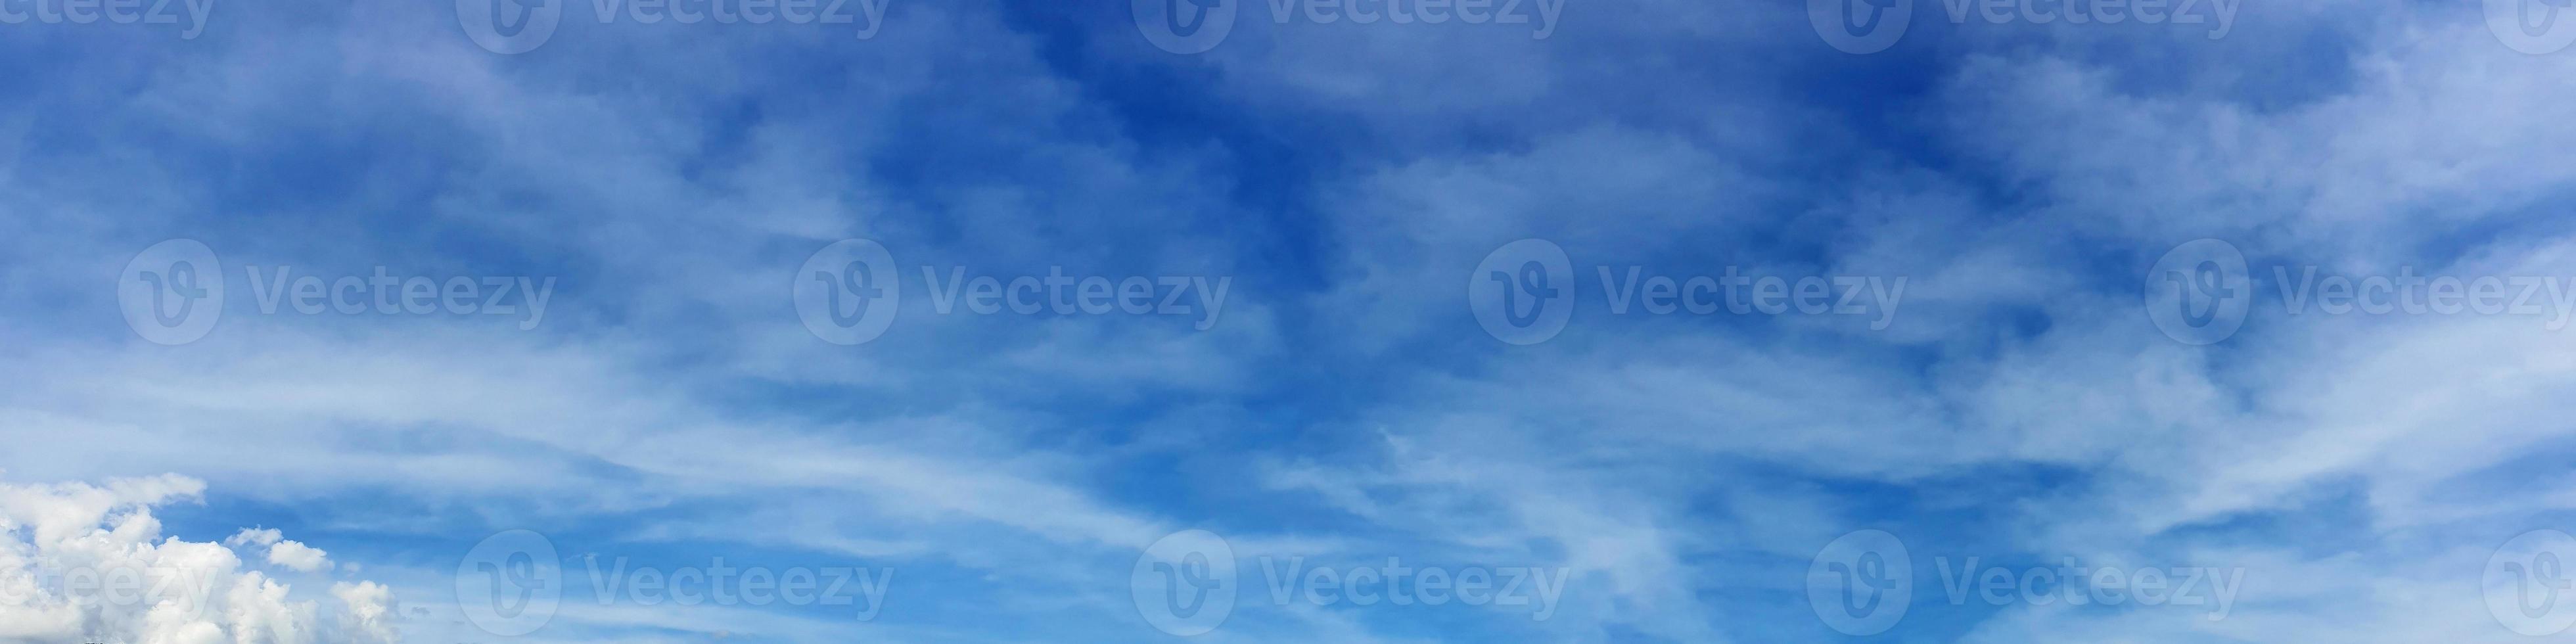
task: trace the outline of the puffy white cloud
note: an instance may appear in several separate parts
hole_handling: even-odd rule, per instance
[[[334,568],[334,563],[329,560],[327,552],[297,541],[285,540],[281,531],[276,529],[247,528],[224,540],[225,545],[237,548],[251,547],[265,549],[265,561],[270,564],[305,573],[320,572]]]
[[[334,565],[328,560],[326,551],[311,547],[296,541],[281,541],[270,548],[267,560],[271,564],[306,573],[317,572],[331,569]]]
[[[25,485],[0,483],[0,638],[10,641],[104,641],[188,644],[297,644],[323,642],[397,642],[391,591],[371,583],[339,584],[332,590],[341,605],[338,622],[324,626],[317,601],[297,599],[291,588],[256,570],[244,570],[242,560],[230,547],[164,536],[151,508],[202,496],[206,484],[183,476],[112,480],[103,486],[85,484]],[[309,573],[329,567],[322,551],[285,539],[278,530],[245,530],[224,541],[235,546],[268,546],[270,562]]]
[[[352,643],[387,643],[399,641],[399,635],[394,625],[400,618],[399,604],[388,587],[372,582],[363,581],[356,583],[334,583],[330,593],[347,607],[339,616],[342,631]]]

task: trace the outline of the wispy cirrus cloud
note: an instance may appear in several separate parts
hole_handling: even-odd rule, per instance
[[[2340,274],[2567,276],[2565,123],[2550,109],[2574,57],[2517,52],[2477,7],[2249,6],[2226,34],[2102,25],[1950,24],[1929,4],[1887,51],[1851,55],[1819,36],[1804,9],[1565,3],[1547,26],[1280,21],[1250,2],[1219,46],[1186,55],[1155,46],[1129,11],[1006,3],[890,5],[868,25],[599,22],[581,5],[534,50],[495,54],[446,6],[219,8],[202,37],[182,41],[109,25],[9,25],[11,60],[52,60],[0,82],[0,210],[0,306],[0,464],[17,481],[81,481],[9,498],[78,519],[19,520],[35,553],[94,533],[129,552],[187,553],[247,584],[216,632],[253,641],[485,640],[459,578],[543,572],[564,595],[532,640],[1126,641],[1159,635],[1130,578],[1150,545],[1179,530],[1209,529],[1239,555],[1237,602],[1211,641],[1814,641],[1847,635],[1806,599],[1821,548],[1854,530],[1883,529],[1908,544],[1914,601],[1890,629],[1921,639],[2516,641],[2478,580],[2510,539],[2569,517],[2561,332],[2523,315],[2294,315],[2269,271],[2244,276],[2256,299],[2233,334],[2202,346],[2176,342],[2142,308],[2158,257],[2192,239],[2221,239],[2256,266],[2315,266]],[[2245,570],[2225,618],[2169,606],[1949,602],[1933,559]],[[1605,273],[1809,275],[1906,280],[1879,316],[1614,311]],[[1395,558],[1446,569],[1563,571],[1562,601],[1542,620],[1520,607],[1304,601],[1259,566],[1295,558],[1344,574]],[[1051,275],[1223,279],[1222,316],[995,312],[940,305],[928,277]],[[719,556],[744,568],[894,570],[879,603],[642,606],[582,563],[626,559],[632,572],[717,569]],[[262,305],[284,268],[326,285],[376,274],[552,283],[543,316]],[[1569,255],[1573,309],[1563,329],[1526,347],[1495,341],[1461,296],[1480,260],[1517,239],[1544,239]],[[885,332],[847,347],[818,339],[796,308],[800,263],[844,238],[881,243],[902,289]],[[205,243],[226,293],[203,335],[165,344],[132,332],[112,280],[145,249],[172,238]],[[143,638],[185,624],[51,607],[0,621],[11,632]],[[481,540],[531,530],[560,556],[497,560],[490,574],[457,566]],[[229,546],[164,539],[145,508],[203,495],[183,534]]]

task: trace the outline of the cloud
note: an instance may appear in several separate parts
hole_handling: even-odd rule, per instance
[[[397,641],[390,593],[367,581],[334,593],[348,626],[319,622],[320,603],[297,599],[291,588],[258,571],[244,569],[241,560],[225,546],[164,536],[152,508],[201,498],[207,486],[196,479],[167,475],[138,479],[114,479],[101,486],[79,483],[38,485],[0,484],[0,589],[9,601],[0,601],[0,639],[46,641],[229,642],[283,644],[319,641]],[[287,544],[275,530],[244,530],[226,541],[234,545]],[[316,562],[320,551],[294,545]]]
[[[300,572],[312,573],[330,569],[333,565],[327,558],[327,553],[295,541],[281,541],[270,548],[267,558],[268,563],[285,567]]]
[[[2208,349],[2171,344],[2138,311],[2138,272],[2176,242],[2223,236],[2262,262],[2492,274],[2576,275],[2564,214],[2576,137],[2563,108],[2576,56],[2522,56],[2497,45],[2470,8],[2331,3],[2250,15],[2225,42],[2138,25],[1984,30],[1924,16],[1897,52],[1850,58],[1814,40],[1801,8],[1575,4],[1545,40],[1521,25],[1272,24],[1255,5],[1228,45],[1195,59],[1146,50],[1123,17],[1017,3],[905,4],[874,41],[771,25],[571,25],[538,55],[496,58],[459,37],[446,5],[242,14],[182,48],[113,41],[113,30],[32,29],[0,50],[52,63],[0,82],[0,209],[46,215],[0,219],[0,405],[0,464],[26,477],[108,483],[0,487],[13,539],[0,572],[105,561],[204,573],[203,610],[48,601],[0,609],[0,639],[389,641],[457,608],[429,603],[455,580],[437,566],[499,529],[539,529],[576,550],[686,567],[713,553],[905,569],[885,621],[861,624],[774,607],[571,606],[547,636],[569,641],[735,634],[791,639],[1132,641],[1138,630],[1117,580],[1143,543],[1184,526],[1223,530],[1247,551],[1358,561],[1395,555],[1571,568],[1565,610],[1545,623],[1410,612],[1247,606],[1222,636],[1241,641],[1403,641],[1435,622],[1459,640],[1802,641],[1824,633],[1792,598],[1816,546],[1859,526],[1895,529],[1929,552],[2245,564],[2258,580],[2235,616],[1924,609],[1918,638],[2024,642],[2071,631],[2099,639],[2476,641],[2496,633],[2457,579],[2499,535],[2576,509],[2564,391],[2575,385],[2563,335],[2511,318],[2324,319],[2260,310],[2236,339]],[[1909,276],[1906,305],[1886,331],[1807,318],[1619,316],[1584,307],[1561,337],[1530,348],[1490,343],[1459,303],[1462,274],[1498,244],[1528,236],[1563,243],[1587,292],[1599,266]],[[783,291],[805,254],[847,236],[883,240],[907,269],[1234,276],[1218,326],[940,314],[914,289],[891,333],[865,347],[826,347],[797,325]],[[559,276],[562,288],[539,329],[472,318],[260,313],[245,283],[213,334],[184,348],[144,344],[121,326],[105,277],[148,243],[203,236],[228,264],[354,275],[385,264],[413,273]],[[265,522],[212,544],[163,537],[150,508],[210,496],[222,528]],[[296,590],[274,578],[353,577],[361,560],[378,579]]]
[[[248,545],[268,546],[279,543],[282,539],[282,533],[275,529],[246,528],[224,541],[225,545],[237,547]]]
[[[396,625],[402,618],[399,604],[388,587],[372,582],[362,581],[355,583],[339,582],[332,585],[331,594],[347,608],[340,615],[341,632],[354,644],[382,643],[389,644],[401,641]]]
[[[253,528],[243,530],[224,541],[225,545],[237,548],[253,547],[253,552],[266,551],[265,561],[294,571],[307,573],[323,571],[333,567],[325,552],[295,541],[283,540],[281,531],[274,529],[261,529]]]

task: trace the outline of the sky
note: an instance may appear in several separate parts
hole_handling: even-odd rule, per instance
[[[1556,0],[464,0],[417,2],[0,0],[0,409],[0,642],[302,643],[383,642],[2536,642],[2564,640],[2576,621],[2576,216],[2576,22],[2564,0],[1816,0],[1800,3]]]

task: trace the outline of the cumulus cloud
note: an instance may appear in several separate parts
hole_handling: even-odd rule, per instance
[[[152,508],[201,498],[206,484],[186,477],[167,475],[136,479],[113,479],[102,485],[75,483],[0,486],[0,641],[57,641],[282,644],[397,641],[393,598],[388,590],[371,582],[335,585],[337,622],[320,622],[321,606],[260,571],[247,569],[230,546],[270,546],[272,562],[281,548],[292,545],[282,566],[311,571],[327,567],[320,551],[285,540],[277,530],[243,530],[219,544],[165,536]]]
[[[267,559],[269,563],[285,567],[300,572],[317,572],[330,569],[333,564],[328,560],[326,552],[295,541],[282,541],[270,547]]]
[[[354,583],[340,582],[333,585],[330,593],[347,608],[339,616],[342,632],[354,644],[390,643],[401,641],[394,624],[401,619],[400,606],[387,586],[368,581]]]
[[[296,541],[284,540],[281,531],[276,529],[247,528],[226,539],[224,543],[229,546],[248,549],[253,552],[265,551],[265,561],[270,564],[305,573],[318,572],[331,569],[335,565],[329,560],[326,552]]]

